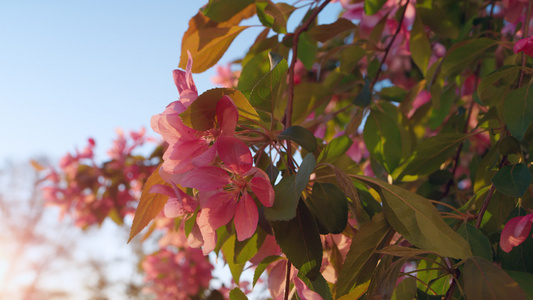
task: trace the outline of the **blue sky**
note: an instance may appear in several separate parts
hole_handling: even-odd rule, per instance
[[[150,117],[162,111],[166,105],[178,97],[170,72],[178,66],[181,40],[190,19],[204,2],[188,1],[126,1],[0,1],[0,136],[3,145],[0,149],[0,162],[7,160],[24,160],[37,155],[46,155],[55,160],[68,151],[84,147],[89,136],[95,138],[97,143],[97,154],[101,159],[115,136],[115,128],[119,127],[127,131],[145,126],[150,134],[155,135],[149,127]],[[243,31],[220,62],[225,63],[240,58],[249,47],[260,29],[253,28]],[[200,92],[213,87],[208,79],[216,73],[213,68],[204,73],[193,75]],[[330,22],[340,10],[339,4],[332,4],[323,22]]]

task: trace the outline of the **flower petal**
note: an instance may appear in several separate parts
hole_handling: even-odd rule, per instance
[[[216,143],[217,151],[221,159],[228,168],[233,172],[237,174],[244,174],[249,171],[252,167],[253,160],[252,155],[248,147],[240,139],[233,137],[220,136]]]
[[[500,241],[500,246],[502,250],[508,253],[512,250],[512,248],[519,245],[525,241],[529,234],[533,221],[533,214],[529,214],[525,216],[520,216],[513,218],[507,222],[504,227],[501,234]]]
[[[188,187],[197,189],[200,191],[212,191],[221,188],[230,183],[230,177],[227,172],[220,168],[212,166],[205,166],[207,167],[202,167],[192,170],[185,174],[180,184],[184,187]]]
[[[240,241],[250,238],[255,232],[257,227],[258,221],[258,212],[257,207],[252,197],[245,191],[237,205],[235,213],[234,222],[237,234],[237,239]]]
[[[275,197],[274,190],[270,182],[261,177],[253,177],[250,183],[252,190],[255,195],[264,206],[268,207],[272,207]]]
[[[298,295],[301,300],[323,300],[323,298],[317,293],[311,290],[300,278],[296,277],[293,280],[294,284],[295,284]]]
[[[204,224],[207,222],[214,232],[220,227],[229,223],[235,214],[236,206],[236,201],[234,201],[235,194],[230,193],[225,191],[212,195],[206,202],[204,207],[202,207],[202,217],[200,223]]]

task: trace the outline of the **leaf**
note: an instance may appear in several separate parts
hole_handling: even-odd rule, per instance
[[[278,138],[282,140],[291,140],[297,143],[305,149],[310,152],[314,152],[317,147],[317,143],[316,138],[312,132],[305,128],[297,125],[285,129],[282,133],[278,135]]]
[[[494,176],[492,180],[496,189],[502,193],[509,196],[518,198],[523,196],[528,187],[531,183],[532,179],[532,175],[526,164],[521,163],[505,166],[498,171]]]
[[[255,3],[255,0],[210,0],[206,7],[201,10],[204,15],[208,17],[212,20],[218,22],[222,22],[227,21],[233,17],[236,14],[240,12],[247,7]]]
[[[482,258],[474,256],[466,260],[462,274],[464,279],[464,289],[467,299],[484,299],[488,300],[493,299],[526,299],[526,294],[514,280],[504,271],[490,262]]]
[[[467,241],[449,227],[447,223],[441,218],[439,213],[433,205],[426,199],[414,193],[397,186],[391,185],[379,179],[358,175],[352,175],[353,177],[362,181],[374,188],[379,194],[382,200],[384,213],[392,227],[412,244],[421,249],[431,251],[443,256],[464,259],[473,256],[470,247]]]
[[[288,221],[270,221],[275,234],[276,241],[291,263],[305,276],[312,280],[316,278],[320,273],[320,269],[322,261],[322,254],[323,250],[321,241],[317,226],[314,219],[305,205],[301,201],[298,206],[296,217]]]
[[[353,141],[345,135],[342,135],[330,141],[322,151],[318,157],[318,161],[322,163],[324,162],[331,163],[337,159],[337,158],[346,153],[346,151],[350,148],[353,143]]]
[[[496,70],[484,77],[479,84],[477,91],[479,97],[481,101],[485,104],[494,103],[494,101],[501,101],[501,98],[503,98],[506,92],[514,82],[520,70],[520,66],[512,65],[506,65],[501,68]]]
[[[533,274],[515,271],[504,270],[511,276],[511,278],[517,282],[522,290],[527,293],[527,299],[529,300],[533,299]]]
[[[356,46],[350,46],[341,50],[340,55],[340,73],[347,75],[351,74],[356,65],[358,65],[360,61],[365,55],[366,51],[360,47]]]
[[[462,143],[468,136],[464,134],[456,133],[445,133],[424,139],[421,143],[416,146],[410,158],[406,162],[406,167],[398,178],[400,178],[405,175],[426,175],[438,170],[440,166],[454,154],[458,145]]]
[[[261,22],[264,26],[272,28],[275,32],[279,33],[286,34],[287,32],[286,28],[288,19],[292,13],[296,8],[292,6],[285,3],[274,3],[269,0],[256,0],[256,4],[257,14]]]
[[[483,54],[491,47],[499,43],[495,40],[486,38],[477,38],[465,42],[456,47],[452,48],[447,54],[444,59],[442,63],[441,72],[444,76],[447,76],[459,73],[463,70],[468,67],[470,63]]]
[[[265,112],[273,113],[275,108],[275,101],[278,96],[279,88],[286,80],[288,65],[285,59],[274,53],[269,53],[269,57],[271,65],[270,71],[260,79],[260,80],[253,88],[250,95],[250,102],[255,108]]]
[[[232,234],[229,237],[223,245],[222,248],[222,252],[226,261],[228,265],[234,281],[238,286],[239,284],[241,275],[245,265],[245,263],[234,263],[235,251],[235,245],[236,235]]]
[[[363,207],[359,194],[352,181],[346,173],[334,165],[330,165],[334,171],[337,183],[344,194],[346,196],[352,201],[355,207],[355,212],[354,214],[359,224],[361,225],[369,221],[370,221],[370,217],[366,210]]]
[[[468,241],[472,249],[473,255],[481,257],[487,260],[491,261],[493,257],[491,242],[481,231],[470,224],[465,223],[458,229],[457,233],[459,234]]]
[[[330,288],[328,283],[325,279],[322,274],[319,274],[316,279],[312,280],[304,276],[300,275],[300,273],[298,273],[298,278],[300,278],[309,288],[317,293],[321,296],[323,300],[331,300],[333,299]]]
[[[329,183],[324,183],[314,182],[312,190],[312,194],[304,201],[312,214],[316,219],[320,234],[326,234],[330,233],[337,234],[342,233],[346,227],[348,219],[348,209],[346,196],[344,194],[336,185]]]
[[[367,78],[365,78],[365,83],[362,90],[352,102],[353,104],[361,107],[365,107],[369,105],[371,102],[372,98],[372,94],[370,88],[370,80]]]
[[[246,98],[240,91],[229,88],[216,88],[214,89],[208,90],[201,94],[180,116],[184,124],[194,129],[203,131],[211,129],[215,126],[216,107],[218,102],[223,96],[227,96],[231,98],[238,109],[239,115],[239,122],[258,121],[260,120],[259,116]]]
[[[391,228],[383,214],[379,213],[374,216],[370,222],[363,224],[353,239],[350,248],[338,277],[335,294],[337,298],[349,293],[352,287],[361,285],[368,281],[371,277],[381,255],[376,252],[382,245],[386,241],[386,237],[391,233]]]
[[[400,282],[396,287],[392,296],[391,300],[397,300],[416,299],[417,290],[416,281],[414,278],[410,277],[409,278],[405,278],[402,280]]]
[[[241,289],[237,287],[233,289],[232,289],[229,294],[229,299],[232,300],[248,300],[247,296],[240,290]]]
[[[307,70],[311,70],[315,61],[316,54],[318,50],[317,43],[307,32],[302,32],[299,37],[298,41],[297,56],[303,64]]]
[[[533,120],[533,90],[529,91],[531,84],[509,92],[505,98],[505,104],[503,107],[503,118],[506,125],[511,134],[519,140],[522,140],[527,129]]]
[[[280,259],[283,259],[279,256],[269,256],[264,259],[261,262],[256,268],[254,272],[253,283],[254,288],[255,286],[255,285],[263,273],[270,264]]]
[[[388,101],[398,102],[402,102],[405,98],[407,95],[407,91],[404,89],[400,87],[394,86],[390,86],[392,87],[386,87],[381,89],[379,93],[381,99]]]
[[[309,179],[316,165],[316,161],[313,154],[309,153],[303,159],[297,174],[296,175],[296,190],[298,194],[301,194],[307,186],[309,181]]]
[[[404,138],[406,134],[402,128],[402,117],[397,107],[390,103],[383,102],[380,109],[372,109],[368,117],[364,127],[363,136],[365,144],[372,157],[378,161],[385,168],[390,175],[400,163],[404,152],[403,148],[407,147],[406,142]]]
[[[255,55],[243,65],[240,77],[238,83],[238,90],[242,92],[244,95],[249,97],[254,86],[259,82],[263,75],[269,72],[270,68],[268,50],[266,50]]]
[[[163,209],[168,199],[168,196],[161,194],[149,192],[152,186],[159,184],[166,184],[159,174],[160,165],[148,178],[144,185],[137,209],[136,209],[130,233],[128,243],[149,224],[149,222],[155,218]]]
[[[364,3],[364,13],[367,15],[373,15],[377,13],[387,1],[388,0],[365,0]]]
[[[424,26],[420,18],[420,16],[416,16],[410,33],[409,48],[411,52],[411,56],[413,60],[420,70],[424,76],[426,75],[429,62],[432,52],[431,46],[424,29]]]
[[[378,253],[395,256],[400,257],[413,257],[428,254],[434,252],[414,248],[396,245],[389,245],[378,251],[376,252]]]
[[[235,251],[234,262],[237,263],[245,263],[257,254],[258,251],[261,247],[266,237],[266,233],[262,230],[258,228],[255,234],[250,238],[246,240],[242,241],[235,240],[234,253]]]
[[[314,39],[318,41],[323,43],[329,40],[346,31],[350,30],[354,30],[358,27],[347,19],[343,18],[338,18],[334,23],[328,24],[318,25],[313,27],[309,29],[308,34]]]
[[[293,219],[296,215],[296,211],[299,200],[301,195],[301,190],[298,194],[296,187],[296,175],[291,175],[282,178],[278,184],[274,186],[275,198],[274,203],[272,207],[265,207],[264,212],[266,219],[272,221],[287,221]]]

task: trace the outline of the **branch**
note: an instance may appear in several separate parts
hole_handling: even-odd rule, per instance
[[[377,71],[376,75],[372,82],[371,86],[371,90],[372,90],[378,79],[382,69],[383,65],[384,64],[389,52],[392,47],[393,43],[401,29],[401,26],[403,22],[408,4],[409,4],[409,0],[407,0],[407,1],[404,7],[401,15],[400,18],[398,26],[388,46],[386,47],[384,56]]]
[[[478,215],[475,227],[478,229],[480,228],[482,219],[483,219],[484,214],[487,209],[493,194],[494,194],[495,188],[493,184],[492,184],[489,192],[487,195],[483,204]]]

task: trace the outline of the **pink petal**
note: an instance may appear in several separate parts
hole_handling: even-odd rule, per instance
[[[270,182],[260,177],[253,177],[250,183],[252,190],[255,195],[264,206],[268,207],[272,207],[275,197],[274,190]]]
[[[525,39],[520,39],[520,40],[516,42],[513,48],[513,52],[516,54],[524,50],[525,46],[527,45],[528,39],[529,38],[523,38]]]
[[[165,195],[176,198],[176,194],[172,187],[165,185],[157,184],[155,185],[154,185],[150,188],[149,193],[156,193]]]
[[[323,298],[317,293],[311,290],[300,278],[296,277],[293,280],[294,284],[295,284],[298,295],[299,296],[301,300],[323,300]]]
[[[525,216],[520,216],[513,218],[507,222],[504,227],[501,234],[500,241],[500,246],[502,250],[508,253],[512,250],[512,248],[519,245],[525,241],[529,234],[533,221],[533,214],[529,214]]]
[[[199,221],[204,227],[207,222],[212,229],[212,230],[216,230],[220,227],[229,223],[235,214],[236,206],[235,195],[231,193],[225,191],[216,194],[210,197],[206,202],[204,207],[202,207],[202,217]]]
[[[198,155],[191,160],[192,165],[196,167],[202,167],[212,165],[213,162],[216,156],[216,147],[212,146],[206,150],[206,151],[199,155]]]
[[[220,136],[216,143],[217,151],[221,159],[227,167],[235,173],[239,174],[243,174],[249,171],[252,167],[253,160],[252,155],[248,147],[240,140],[234,137]]]
[[[200,191],[212,191],[221,188],[230,183],[230,177],[227,172],[220,168],[212,166],[203,167],[189,171],[182,179],[181,184],[184,187],[188,187],[197,189]]]
[[[188,61],[186,71],[178,70],[173,70],[173,76],[175,84],[180,94],[187,90],[191,90],[197,94],[197,89],[194,82],[192,78],[192,67],[193,61],[191,53],[187,50],[188,57]]]
[[[216,246],[216,233],[208,223],[206,213],[203,209],[198,213],[196,221],[202,236],[203,244],[203,248],[202,250],[204,255],[206,255],[212,251],[213,251]]]
[[[217,119],[219,126],[222,135],[227,136],[234,136],[235,128],[237,124],[239,115],[237,108],[231,99],[227,96],[223,96],[217,103],[216,110]]]
[[[183,215],[184,213],[183,207],[180,201],[176,198],[169,198],[167,202],[164,207],[164,213],[165,217],[170,218],[175,218]]]
[[[252,197],[246,192],[244,192],[241,199],[237,204],[234,221],[235,226],[237,234],[237,239],[240,241],[250,238],[255,232],[257,227],[258,219],[258,212],[257,207]]]
[[[267,235],[262,245],[258,250],[258,251],[255,255],[250,261],[252,264],[257,265],[263,261],[266,257],[276,255],[281,255],[281,249],[277,243],[274,236],[270,235]]]
[[[268,288],[273,298],[275,299],[279,296],[283,295],[285,279],[286,271],[287,260],[283,259],[275,262],[268,267],[271,268],[268,278]]]

